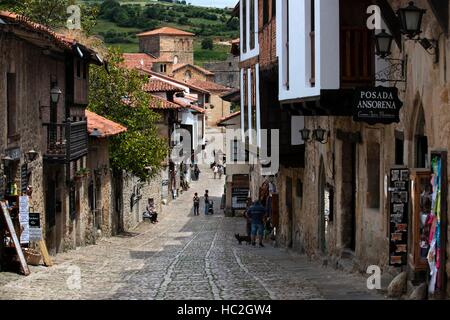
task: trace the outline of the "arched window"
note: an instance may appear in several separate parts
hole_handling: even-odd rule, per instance
[[[174,65],[177,65],[179,62],[179,57],[177,56],[175,56],[173,61]]]

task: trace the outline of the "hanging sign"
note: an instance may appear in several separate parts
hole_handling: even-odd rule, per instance
[[[390,186],[389,190],[390,200],[390,250],[389,254],[391,266],[403,266],[407,264],[408,227],[409,189],[409,169],[391,169],[390,174]]]
[[[399,114],[403,104],[399,98],[398,93],[398,89],[395,87],[384,87],[381,86],[377,87],[356,89],[353,114],[355,122],[365,122],[372,125],[379,123],[382,124],[388,124],[400,122]]]

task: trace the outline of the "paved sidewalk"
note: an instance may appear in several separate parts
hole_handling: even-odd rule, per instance
[[[226,218],[220,211],[220,199],[223,192],[224,180],[214,180],[209,169],[203,168],[200,181],[193,183],[190,191],[186,192],[164,209],[158,225],[143,224],[131,234],[105,239],[95,245],[58,255],[53,268],[33,267],[31,276],[26,277],[9,273],[0,273],[0,299],[211,299],[358,299],[383,299],[382,295],[366,290],[366,279],[358,275],[352,275],[322,267],[302,256],[294,256],[285,251],[268,245],[264,249],[238,244],[234,237],[236,232],[245,233],[245,220],[241,218]],[[200,209],[202,214],[197,218],[192,215],[192,198],[195,191],[202,195],[205,189],[209,189],[214,201],[216,214],[212,216],[203,216],[203,200]],[[77,275],[81,276],[80,287],[77,282]]]

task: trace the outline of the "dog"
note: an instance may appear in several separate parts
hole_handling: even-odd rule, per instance
[[[239,234],[235,234],[235,238],[236,238],[240,245],[242,245],[243,242],[246,242],[247,244],[251,244],[251,237],[249,236],[242,236]]]

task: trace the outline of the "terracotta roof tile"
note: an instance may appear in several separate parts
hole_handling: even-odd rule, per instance
[[[174,100],[174,102],[184,107],[185,108],[193,110],[199,113],[205,113],[205,109],[201,108],[194,104],[192,104],[192,100],[188,98],[184,97],[185,98],[179,98],[175,97]]]
[[[152,95],[152,97],[149,108],[150,107],[152,109],[156,109],[163,110],[167,109],[168,110],[172,109],[173,110],[181,109],[184,108],[180,105],[176,103],[174,103],[160,97]]]
[[[49,38],[49,40],[61,48],[65,50],[72,50],[74,45],[78,45],[82,47],[88,51],[91,55],[91,59],[95,60],[97,63],[102,64],[103,62],[96,56],[96,52],[92,49],[87,47],[80,43],[78,43],[76,39],[73,39],[61,34],[56,33],[49,28],[43,25],[36,23],[25,17],[17,14],[6,11],[0,11],[0,18],[6,23],[12,23],[20,26],[30,31],[42,34]]]
[[[153,65],[153,63],[157,61],[157,59],[156,58],[144,53],[124,53],[123,56],[124,60],[123,63],[124,67],[129,69],[142,68],[147,68],[151,69]]]
[[[173,85],[167,82],[153,78],[149,80],[149,81],[144,87],[144,91],[152,93],[153,92],[182,92],[185,91],[181,88]]]
[[[187,83],[193,86],[201,88],[204,90],[212,92],[225,92],[230,90],[230,88],[221,85],[210,81],[204,81],[196,79],[192,79],[188,81],[187,82]]]
[[[175,28],[169,27],[164,27],[158,29],[152,30],[137,34],[138,37],[146,36],[159,35],[163,35],[182,36],[195,36],[195,34],[181,30]]]
[[[232,119],[238,116],[240,116],[241,112],[242,111],[240,111],[230,114],[229,115],[222,118],[218,121],[218,125],[220,125],[227,121]]]
[[[210,71],[198,66],[190,64],[178,64],[180,65],[176,65],[173,69],[172,72],[175,72],[183,68],[187,67],[191,67],[194,69],[198,70],[199,72],[209,76],[211,76],[215,74]]]
[[[117,123],[107,119],[93,112],[86,110],[86,114],[88,125],[88,133],[91,134],[95,128],[99,130],[101,134],[101,138],[105,138],[119,134],[127,131],[127,128]]]

